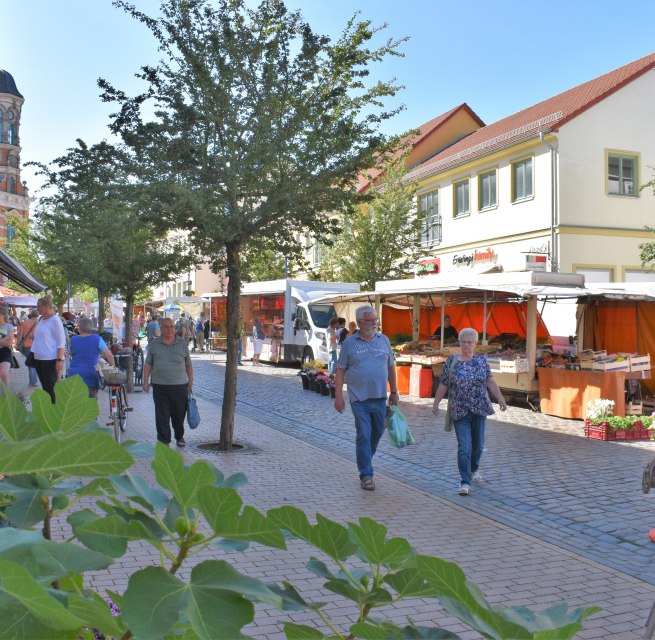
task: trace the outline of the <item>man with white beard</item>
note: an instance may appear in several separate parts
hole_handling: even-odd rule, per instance
[[[356,456],[362,490],[374,491],[372,459],[384,430],[387,399],[387,382],[391,391],[389,399],[390,404],[397,405],[399,400],[393,354],[388,338],[378,331],[376,311],[372,306],[361,306],[356,311],[356,319],[359,330],[341,345],[341,352],[338,359],[335,380],[335,396],[334,407],[340,413],[344,412],[343,383],[347,382],[349,399],[355,420],[356,434]]]

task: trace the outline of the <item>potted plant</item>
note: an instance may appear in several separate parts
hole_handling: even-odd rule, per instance
[[[597,399],[588,402],[586,407],[584,428],[585,432],[585,436],[597,439],[605,440],[616,439],[616,430],[611,429],[608,419],[613,416],[614,404],[614,400],[604,399]]]

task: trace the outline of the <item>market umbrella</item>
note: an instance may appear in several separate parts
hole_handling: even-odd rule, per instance
[[[166,305],[163,309],[164,312],[176,312],[181,311],[182,308],[178,305],[173,303],[173,304]]]

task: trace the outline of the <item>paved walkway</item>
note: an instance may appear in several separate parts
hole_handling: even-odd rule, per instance
[[[598,605],[604,610],[587,620],[579,638],[641,639],[644,623],[655,597],[655,545],[648,541],[648,530],[655,526],[653,493],[644,496],[639,488],[642,468],[655,454],[655,443],[608,443],[584,439],[580,422],[563,420],[513,407],[490,423],[482,469],[489,481],[466,497],[457,496],[456,441],[430,413],[431,401],[403,399],[401,407],[408,417],[417,445],[396,451],[383,439],[376,460],[376,492],[361,491],[354,462],[353,421],[349,409],[342,415],[335,412],[329,399],[303,389],[294,369],[265,365],[240,367],[235,441],[247,445],[241,453],[213,454],[197,446],[218,440],[224,360],[194,355],[197,395],[203,421],[199,429],[187,435],[188,446],[182,452],[188,461],[208,457],[226,474],[244,472],[250,483],[240,491],[245,501],[262,510],[288,503],[345,523],[367,515],[387,525],[391,535],[405,536],[421,552],[456,561],[492,602],[543,608],[561,600],[575,606]],[[239,571],[270,581],[290,580],[307,597],[331,602],[331,616],[345,626],[354,614],[342,600],[320,588],[321,582],[303,568],[312,551],[294,541],[287,553],[253,546],[246,554],[206,552],[201,559],[226,555]],[[434,602],[416,599],[397,608],[388,616],[402,623],[408,615],[418,623],[443,626],[467,639],[480,638],[457,620],[443,614]],[[130,571],[158,560],[147,545],[137,545],[108,572],[93,576],[92,583],[98,589],[124,590]],[[135,392],[129,399],[135,408],[130,418],[129,435],[137,440],[154,441],[154,415],[151,396]],[[258,606],[255,623],[245,631],[253,637],[270,640],[285,638],[278,623],[286,617],[277,611]],[[320,626],[311,613],[288,616],[298,622]],[[137,462],[139,473],[152,478],[148,461]],[[101,419],[108,412],[103,394]]]

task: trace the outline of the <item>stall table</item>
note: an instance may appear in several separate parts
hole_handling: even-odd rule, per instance
[[[633,380],[650,379],[650,371],[634,372],[598,372],[583,370],[579,371],[553,368],[538,368],[538,377],[541,412],[547,414],[565,418],[584,419],[587,402],[598,399],[608,399],[614,401],[614,415],[625,416],[625,380]]]

